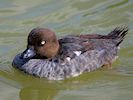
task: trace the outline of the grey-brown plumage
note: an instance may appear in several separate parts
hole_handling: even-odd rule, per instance
[[[106,64],[110,64],[116,59],[119,46],[119,44],[123,41],[124,37],[127,33],[128,32],[128,28],[126,27],[119,27],[115,29],[107,35],[100,35],[96,34],[92,35],[86,34],[88,35],[71,36],[67,36],[63,38],[58,40],[60,45],[59,51],[57,55],[52,58],[40,59],[33,58],[29,59],[24,59],[22,56],[22,54],[17,55],[14,59],[13,62],[13,66],[16,66],[16,68],[20,69],[30,74],[41,77],[44,77],[50,80],[60,80],[71,77],[77,76],[84,72],[88,72],[93,71],[97,69]]]

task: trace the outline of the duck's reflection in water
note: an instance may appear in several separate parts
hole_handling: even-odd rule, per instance
[[[53,100],[56,95],[57,95],[58,91],[59,90],[53,89],[47,89],[43,88],[39,87],[41,88],[31,87],[25,87],[23,88],[22,88],[19,94],[21,100]]]

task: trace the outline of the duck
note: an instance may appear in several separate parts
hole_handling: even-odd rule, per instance
[[[21,53],[17,54],[14,58],[12,64],[12,66],[22,71],[31,75],[36,76],[41,78],[45,78],[49,80],[63,80],[67,78],[74,77],[81,75],[83,73],[85,73],[97,70],[106,65],[110,69],[112,64],[118,57],[118,50],[120,49],[120,45],[124,39],[125,36],[128,32],[128,27],[117,27],[112,31],[106,35],[96,34],[86,34],[72,35],[68,35],[58,39],[54,31],[50,29],[37,27],[37,28],[32,29],[28,36],[27,41],[27,46],[25,50]]]

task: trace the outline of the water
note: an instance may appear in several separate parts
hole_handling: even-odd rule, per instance
[[[132,46],[133,40],[133,0],[44,0],[35,0],[37,1],[29,0],[0,0],[0,100],[132,100],[133,96],[133,44]],[[11,65],[12,60],[15,55],[21,52],[25,49],[27,36],[31,29],[39,26],[43,27],[47,27],[52,29],[56,31],[58,37],[63,35],[67,35],[72,33],[77,34],[96,33],[105,34],[109,32],[114,28],[121,25],[129,25],[129,33],[126,37],[121,47],[119,54],[119,58],[113,65],[113,70],[102,69],[94,72],[84,74],[78,77],[72,78],[62,81],[49,81],[45,79],[41,79],[33,77],[15,69]]]

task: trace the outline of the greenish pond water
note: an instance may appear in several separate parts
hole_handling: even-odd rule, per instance
[[[0,100],[133,100],[133,0],[35,0],[0,0]],[[34,28],[39,26],[43,27],[47,27],[52,29],[56,31],[58,37],[63,35],[74,34],[79,34],[94,33],[105,34],[111,31],[116,27],[123,25],[129,25],[129,32],[121,46],[119,54],[119,59],[112,65],[113,69],[110,70],[104,69],[80,75],[79,77],[72,78],[62,81],[49,81],[45,79],[37,78],[26,74],[13,68],[11,64],[14,56],[24,50],[26,46],[26,39],[29,32]]]

